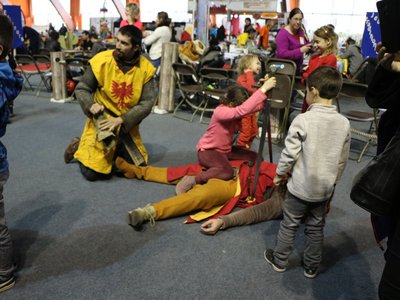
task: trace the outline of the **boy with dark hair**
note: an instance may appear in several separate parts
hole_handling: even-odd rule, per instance
[[[336,106],[332,105],[332,101],[338,94],[342,85],[342,77],[334,67],[322,66],[312,72],[307,79],[307,92],[306,101],[310,106],[306,112],[297,116],[293,121],[288,132],[278,166],[274,183],[279,186],[291,172],[287,186],[288,190],[284,206],[283,218],[281,222],[276,245],[274,249],[267,249],[264,253],[264,257],[276,272],[284,272],[287,268],[289,256],[292,252],[295,235],[300,223],[304,220],[306,241],[303,260],[305,277],[310,278],[316,277],[318,268],[320,264],[323,244],[323,231],[327,209],[335,187],[342,174],[349,155],[350,141],[350,125],[348,120],[337,112]]]
[[[13,27],[11,22],[8,17],[4,15],[0,15],[0,138],[5,134],[9,113],[8,102],[13,100],[20,93],[22,86],[22,79],[15,76],[6,59],[7,55],[12,47],[13,43]],[[7,150],[0,140],[0,293],[12,287],[15,283],[13,258],[12,243],[5,218],[5,210],[3,196],[3,188],[9,176],[7,156]]]

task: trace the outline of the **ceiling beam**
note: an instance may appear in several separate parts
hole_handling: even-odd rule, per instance
[[[63,21],[70,31],[74,31],[75,29],[75,25],[70,15],[64,8],[60,2],[59,0],[50,0],[51,3],[55,8],[61,17]]]

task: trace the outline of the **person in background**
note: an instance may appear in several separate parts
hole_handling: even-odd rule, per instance
[[[337,60],[336,56],[337,50],[338,36],[330,26],[323,26],[315,30],[312,42],[313,47],[312,49],[313,53],[310,58],[308,66],[304,70],[302,74],[302,83],[304,84],[307,77],[316,69],[321,66],[330,66],[336,69],[337,65]],[[304,98],[304,100],[302,108],[302,112],[305,112],[309,106]]]
[[[256,31],[252,23],[251,24],[251,19],[246,17],[245,22],[243,33],[248,33],[250,35],[252,33],[256,32]]]
[[[85,30],[83,30],[81,35],[80,39],[79,39],[77,47],[75,49],[87,51],[89,51],[91,50],[93,45],[91,41],[90,40],[90,35],[89,31]]]
[[[141,54],[142,32],[136,27],[132,25],[126,25],[119,30],[116,40],[116,49],[100,52],[91,59],[83,77],[75,89],[76,97],[84,113],[88,117],[80,140],[75,138],[64,153],[64,159],[67,164],[74,158],[79,162],[82,175],[89,181],[108,179],[112,176],[112,168],[116,155],[121,156],[137,165],[146,164],[148,159],[148,154],[140,136],[139,125],[150,113],[154,103],[153,94],[154,85],[153,80],[155,69],[149,60]]]
[[[127,25],[133,25],[137,27],[137,28],[141,30],[143,29],[143,25],[141,21],[139,20],[140,12],[139,6],[135,3],[127,3],[125,11],[126,15],[126,19],[122,20],[120,23],[120,28]]]
[[[259,38],[259,45],[258,43],[259,48],[266,50],[268,49],[269,43],[269,31],[271,27],[271,24],[269,19],[266,19],[265,21],[265,25],[260,29]]]
[[[377,48],[379,63],[378,67],[368,87],[366,98],[367,103],[374,108],[385,108],[386,110],[381,116],[378,127],[378,137],[377,154],[382,153],[400,126],[400,50],[396,53],[386,53],[386,48],[380,43]],[[380,245],[381,241],[387,237],[387,249],[385,253],[386,262],[379,285],[379,298],[382,300],[400,299],[400,278],[399,274],[400,266],[400,218],[399,205],[397,204],[392,216],[382,217],[371,215],[371,219],[373,226],[376,239]],[[392,178],[392,180],[398,180],[398,178]]]
[[[224,41],[226,37],[226,31],[224,26],[222,25],[218,28],[217,33],[217,41],[220,42],[224,42]]]
[[[10,67],[6,58],[13,45],[13,26],[9,18],[4,15],[0,15],[0,136],[3,137],[6,131],[6,127],[8,122],[9,112],[8,103],[18,96],[22,88],[22,79],[16,76]],[[4,145],[0,141],[0,293],[12,288],[15,284],[15,279],[14,274],[15,268],[11,236],[8,229],[5,217],[5,206],[3,194],[4,186],[8,179],[9,175],[9,167],[7,157],[7,151]]]
[[[58,32],[54,30],[50,31],[49,32],[49,39],[46,40],[45,44],[45,48],[49,50],[51,52],[56,52],[61,51],[61,46],[59,41],[59,37],[60,37]]]
[[[90,39],[92,43],[93,44],[92,49],[89,55],[89,57],[92,57],[98,53],[103,51],[107,50],[105,43],[103,41],[99,40],[97,33],[91,33],[90,35]]]
[[[25,54],[34,55],[39,54],[39,49],[43,47],[41,47],[42,42],[41,38],[40,33],[33,28],[32,27],[24,26],[23,29],[24,42],[24,46],[19,48],[17,48],[17,53],[20,54]]]
[[[225,97],[221,99],[221,103],[214,111],[209,126],[206,131],[200,139],[196,146],[199,163],[207,169],[205,171],[195,176],[186,176],[176,185],[176,193],[180,194],[189,190],[197,184],[203,184],[207,183],[209,179],[214,178],[225,180],[231,180],[234,176],[234,171],[229,161],[232,160],[243,160],[253,162],[257,159],[257,153],[244,147],[232,146],[234,134],[240,129],[242,118],[247,115],[262,110],[267,97],[266,92],[276,86],[276,80],[273,76],[272,78],[266,78],[261,87],[249,97],[249,94],[245,88],[239,85],[229,86]]]
[[[323,241],[323,233],[327,209],[335,187],[343,172],[348,158],[351,138],[349,121],[338,112],[332,101],[338,94],[342,85],[342,77],[336,69],[328,66],[322,66],[311,73],[307,80],[307,90],[306,101],[311,105],[307,112],[299,115],[294,119],[289,129],[277,168],[274,183],[278,185],[285,181],[291,172],[287,185],[287,192],[283,210],[283,218],[281,222],[276,245],[274,249],[265,249],[264,258],[273,268],[277,272],[284,272],[287,268],[292,251],[296,233],[300,225],[304,220],[305,228],[304,232],[306,241],[303,258],[304,270],[304,276],[308,278],[315,278],[322,259]]]
[[[293,60],[296,64],[297,68],[297,74],[300,75],[301,74],[304,57],[304,54],[309,52],[312,46],[309,42],[308,38],[305,32],[302,27],[302,21],[304,17],[303,12],[298,8],[294,8],[289,14],[288,20],[288,24],[281,29],[278,33],[276,37],[276,58],[280,58]]]
[[[356,45],[355,40],[350,37],[346,39],[345,46],[345,50],[338,56],[343,59],[348,59],[348,71],[351,77],[352,76],[353,76],[358,69],[362,63],[364,59],[363,58],[360,47]]]
[[[215,25],[217,24],[213,24],[209,31],[209,35],[211,38],[211,36],[215,38],[217,38],[218,30],[217,26]]]
[[[157,14],[156,23],[156,29],[151,33],[146,32],[145,35],[146,36],[143,40],[144,46],[151,46],[149,53],[150,58],[154,66],[157,68],[160,66],[162,53],[162,44],[165,42],[170,42],[172,34],[169,26],[170,20],[167,13],[162,11]]]

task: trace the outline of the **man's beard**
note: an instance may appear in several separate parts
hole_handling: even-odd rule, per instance
[[[116,53],[118,60],[123,61],[130,61],[134,59],[141,54],[139,50],[133,51],[135,52],[124,53],[116,49]]]

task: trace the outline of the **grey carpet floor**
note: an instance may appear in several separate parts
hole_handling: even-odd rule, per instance
[[[17,285],[12,289],[0,295],[2,299],[242,299],[377,299],[377,289],[384,262],[382,253],[376,246],[367,213],[353,204],[349,197],[352,177],[371,158],[365,156],[360,164],[350,159],[341,182],[337,187],[331,211],[327,219],[323,261],[320,275],[315,280],[305,279],[301,265],[304,236],[300,228],[289,268],[285,273],[275,273],[263,259],[263,251],[274,244],[279,225],[279,220],[220,231],[216,236],[204,236],[199,231],[199,224],[183,224],[185,216],[157,222],[154,227],[147,225],[142,233],[135,231],[125,222],[126,212],[131,209],[166,198],[174,194],[174,187],[165,185],[115,177],[108,181],[90,182],[84,180],[76,163],[65,165],[62,154],[72,137],[81,135],[85,119],[78,104],[57,104],[49,102],[50,95],[43,92],[38,98],[25,91],[15,102],[15,114],[3,142],[8,148],[11,175],[4,192],[8,224],[12,234],[19,269]],[[205,124],[193,123],[173,118],[171,114],[163,115],[151,114],[141,125],[142,137],[150,154],[150,164],[163,167],[180,165],[196,161],[195,144],[206,128]],[[274,161],[278,160],[281,147],[274,144]],[[352,147],[356,151],[360,146],[355,143]],[[369,151],[369,156],[376,150],[372,147]]]

